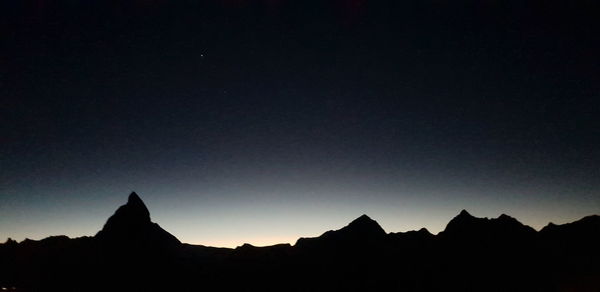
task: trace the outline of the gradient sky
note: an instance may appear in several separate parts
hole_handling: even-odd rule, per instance
[[[342,227],[361,214],[368,214],[390,233],[425,227],[436,234],[463,208],[480,217],[496,217],[504,212],[537,229],[551,222],[563,224],[600,211],[600,45],[599,5],[593,1],[491,1],[368,1],[364,0],[286,1],[65,1],[3,1],[1,7],[0,89],[0,238],[39,239],[52,235],[93,236],[133,189],[145,200],[154,221],[186,243],[233,247],[246,242],[259,245],[289,242]]]

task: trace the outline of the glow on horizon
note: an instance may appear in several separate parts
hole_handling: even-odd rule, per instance
[[[208,241],[194,240],[190,242],[183,242],[185,243],[195,245],[200,245],[214,247],[235,248],[241,246],[245,244],[249,244],[253,246],[258,247],[270,246],[280,244],[287,244],[294,245],[300,237],[284,236],[273,236],[269,237],[262,237],[248,238],[241,240],[235,240],[219,239]]]
[[[265,234],[264,229],[259,236],[250,235],[234,236],[236,227],[224,228],[220,235],[212,236],[201,236],[200,232],[196,233],[184,232],[178,227],[171,228],[163,224],[159,221],[153,220],[166,230],[178,238],[182,243],[215,247],[234,248],[246,244],[250,244],[258,247],[279,244],[287,244],[294,245],[299,238],[306,237],[317,237],[329,230],[337,230],[347,225],[350,221],[344,222],[337,220],[339,223],[328,222],[331,224],[324,223],[318,226],[307,226],[313,224],[307,224],[300,229],[305,231],[296,233],[287,229],[284,235],[282,231],[274,228]],[[450,219],[459,213],[455,213],[448,218],[445,222],[428,222],[431,224],[421,224],[415,221],[409,225],[414,227],[408,227],[407,222],[386,222],[385,218],[369,216],[378,222],[387,233],[396,232],[403,232],[425,228],[435,235],[442,230]],[[93,236],[98,230],[88,230],[79,226],[79,228],[59,228],[56,226],[54,233],[50,232],[41,233],[37,230],[28,229],[16,236],[7,236],[19,242],[27,238],[34,240],[39,240],[51,236],[62,235],[66,235],[72,238],[84,236]],[[581,219],[583,217],[575,215],[570,217],[561,216],[559,220],[551,221],[558,224],[563,224]],[[518,216],[511,215],[522,223],[530,226],[537,230],[539,230],[549,222],[540,225],[532,224],[531,220],[524,220]],[[501,214],[494,214],[485,216],[477,212],[469,211],[473,216],[495,218]],[[245,234],[251,234],[252,231],[246,230]],[[38,233],[34,236],[28,236],[36,233]],[[87,220],[86,223],[92,223]],[[393,227],[405,226],[398,228]],[[267,230],[271,229],[266,227]]]
[[[315,186],[314,182],[296,186],[286,186],[272,187],[276,184],[252,184],[229,187],[202,188],[203,192],[197,191],[198,186],[191,185],[185,190],[151,187],[136,190],[148,207],[153,221],[185,243],[208,246],[233,248],[247,243],[257,246],[289,243],[293,245],[300,237],[317,237],[327,231],[340,229],[361,215],[366,214],[379,223],[386,232],[403,232],[425,228],[435,234],[444,229],[446,224],[464,208],[474,216],[495,218],[505,213],[538,230],[550,222],[561,224],[578,220],[587,215],[598,214],[599,208],[593,191],[584,199],[574,200],[566,196],[559,196],[563,191],[557,188],[553,192],[538,188],[501,190],[486,196],[477,195],[485,192],[476,189],[439,187],[427,189],[423,188],[407,188],[380,184],[377,188],[369,186],[357,188],[353,185],[340,183],[333,186]],[[93,188],[72,188],[69,193],[64,193],[74,200],[56,199],[56,195],[44,188],[34,191],[42,195],[35,206],[25,201],[15,201],[0,207],[5,220],[0,223],[0,240],[4,241],[7,237],[20,241],[26,238],[37,240],[56,235],[66,235],[70,237],[94,236],[119,206],[125,203],[128,193],[120,190],[128,188],[116,185],[113,189],[100,192]],[[529,197],[541,192],[549,195],[549,199],[541,198],[534,201]],[[76,194],[88,194],[78,198]]]

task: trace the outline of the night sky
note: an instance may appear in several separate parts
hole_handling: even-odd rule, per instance
[[[339,228],[365,212],[389,233],[425,227],[436,234],[463,208],[476,216],[495,217],[504,212],[537,229],[550,222],[565,223],[600,212],[600,6],[597,1],[393,0],[361,0],[65,1],[2,1],[0,11],[0,241],[10,237],[19,240],[63,234],[74,237],[95,234],[131,191],[137,191],[150,210],[152,219],[183,242],[215,246],[262,245],[287,242]]]

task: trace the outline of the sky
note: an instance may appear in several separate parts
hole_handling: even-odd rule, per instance
[[[402,232],[425,227],[433,233],[443,230],[448,221],[464,209],[479,217],[497,217],[504,212],[539,230],[549,222],[566,223],[600,212],[600,52],[598,4],[593,1],[391,1],[346,0],[64,1],[3,1],[0,12],[0,238],[39,239],[52,235],[93,236],[134,190],[148,205],[152,219],[185,243],[232,247],[247,243],[262,245],[294,242],[300,237],[317,236],[330,229],[339,229],[364,213],[380,223],[387,232]]]

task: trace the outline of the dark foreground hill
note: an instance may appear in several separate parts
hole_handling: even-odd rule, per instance
[[[246,244],[235,249],[207,247],[180,243],[176,238],[151,221],[148,209],[136,194],[132,192],[127,203],[119,208],[96,236],[71,239],[65,236],[55,236],[38,241],[28,240],[18,243],[9,239],[6,243],[0,245],[0,286],[3,290],[26,291],[600,291],[600,217],[595,215],[564,225],[550,224],[538,232],[507,215],[492,219],[474,217],[464,210],[449,222],[445,230],[434,236],[425,229],[400,233],[386,233],[376,222],[364,214],[340,230],[329,231],[316,238],[300,238],[295,245],[284,244],[266,247],[256,247]]]

